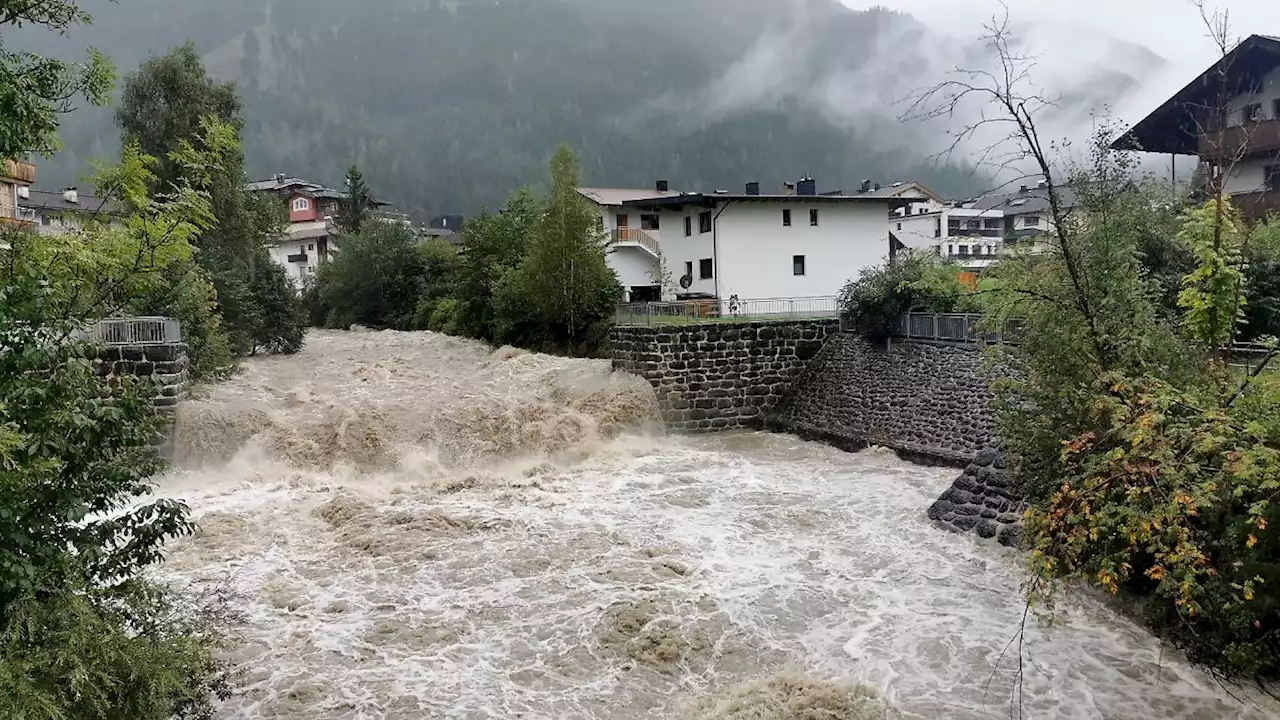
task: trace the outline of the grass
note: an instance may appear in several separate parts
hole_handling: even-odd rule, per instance
[[[708,324],[743,324],[755,322],[775,322],[837,319],[835,314],[809,313],[789,314],[741,315],[719,316],[660,315],[628,314],[616,315],[615,324],[620,327],[689,326]]]

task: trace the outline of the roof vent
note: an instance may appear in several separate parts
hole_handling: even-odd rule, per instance
[[[67,203],[74,204],[78,204],[78,195],[77,188],[71,187],[63,190],[62,197]]]
[[[729,190],[718,189],[714,191],[714,194],[719,195],[725,195],[729,194]]]
[[[657,180],[655,183],[655,191],[663,193],[669,192],[669,182],[666,180]]]
[[[816,196],[816,183],[811,177],[807,177],[800,180],[797,184],[797,194],[801,196]]]
[[[871,191],[872,181],[868,179],[864,179],[861,184],[860,188],[860,192],[867,193]]]
[[[1021,185],[1019,189],[1019,193],[1024,194],[1028,192],[1028,186],[1024,185]]]
[[[783,189],[783,196],[792,196],[796,195],[796,184],[789,182],[784,182]]]
[[[760,196],[760,182],[747,182],[745,188],[745,194],[749,196]]]

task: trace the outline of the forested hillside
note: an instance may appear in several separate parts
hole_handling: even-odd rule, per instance
[[[374,4],[329,0],[91,0],[95,24],[40,50],[77,58],[91,44],[113,57],[122,72],[188,38],[196,43],[213,74],[238,83],[246,105],[245,151],[250,176],[283,172],[337,184],[352,161],[361,164],[374,192],[420,218],[432,213],[475,211],[499,203],[511,189],[538,178],[556,144],[566,141],[581,154],[585,183],[646,186],[661,177],[682,188],[735,188],[752,179],[771,187],[806,173],[817,178],[822,190],[853,187],[861,180],[920,179],[946,193],[967,194],[984,185],[966,167],[927,164],[917,128],[898,126],[892,102],[942,70],[926,29],[908,16],[881,10],[853,12],[834,0],[464,0],[381,0]],[[89,158],[114,154],[118,141],[110,110],[81,110],[68,119],[61,134],[67,150],[41,167],[43,186],[66,185],[85,172]],[[1111,86],[1087,85],[1100,94]],[[5,41],[22,45],[20,34]]]

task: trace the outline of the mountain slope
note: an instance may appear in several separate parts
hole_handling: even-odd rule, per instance
[[[734,188],[754,179],[771,186],[810,173],[824,190],[854,186],[863,179],[920,179],[946,193],[967,194],[985,184],[964,168],[927,164],[923,128],[898,126],[892,102],[939,71],[942,60],[929,57],[930,31],[907,16],[882,10],[853,12],[833,0],[511,0],[380,0],[376,10],[343,0],[121,0],[88,0],[96,24],[54,44],[42,36],[34,49],[73,55],[92,43],[115,58],[122,70],[189,38],[198,44],[212,73],[236,80],[246,101],[246,155],[251,176],[283,172],[337,184],[349,163],[360,162],[374,191],[419,217],[497,206],[514,187],[542,178],[546,160],[559,142],[569,142],[582,156],[585,180],[596,185],[646,186],[661,177],[682,188]],[[42,168],[42,186],[70,183],[90,157],[113,154],[117,143],[108,111],[85,110],[68,119],[63,135],[68,150]]]

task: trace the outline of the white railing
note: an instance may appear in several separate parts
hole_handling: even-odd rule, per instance
[[[656,256],[661,254],[661,249],[660,245],[656,239],[643,230],[631,228],[618,228],[612,232],[612,244],[616,245],[627,244],[634,244],[645,248]]]
[[[837,298],[830,296],[810,297],[743,299],[732,296],[728,299],[710,298],[667,302],[625,303],[617,307],[615,321],[618,326],[649,326],[667,324],[695,324],[701,322],[741,322],[796,319],[819,319],[836,318],[839,314]]]
[[[127,318],[104,318],[89,329],[87,339],[93,342],[106,345],[141,345],[176,344],[181,342],[180,322],[172,318],[162,317],[131,317]]]

